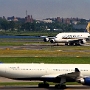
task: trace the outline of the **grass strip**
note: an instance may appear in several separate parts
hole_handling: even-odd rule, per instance
[[[7,63],[53,63],[66,64],[90,64],[90,57],[0,57],[0,62]]]
[[[17,50],[12,50],[8,48],[7,48],[4,50],[0,50],[0,57],[52,57],[50,56],[55,57],[90,57],[90,51],[81,51],[83,50],[75,51],[76,50],[68,51],[64,51],[60,50],[62,51],[56,50],[52,51],[54,50],[41,50],[43,49],[35,50],[26,50],[23,46],[22,50],[18,50],[20,49],[18,47]],[[15,46],[14,48],[16,48]]]

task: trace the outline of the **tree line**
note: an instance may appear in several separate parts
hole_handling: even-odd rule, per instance
[[[54,29],[59,30],[62,32],[66,32],[70,31],[68,32],[75,31],[72,24],[68,24],[57,22],[47,23],[41,22],[37,23],[37,21],[32,22],[34,23],[27,22],[27,23],[19,21],[14,22],[16,21],[8,21],[5,19],[0,18],[0,30],[11,31],[15,31],[15,30],[20,32],[21,31],[45,31],[49,29],[52,31],[54,31]]]

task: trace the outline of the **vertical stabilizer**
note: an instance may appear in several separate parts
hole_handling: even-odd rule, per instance
[[[90,34],[90,22],[88,22],[88,24],[86,28],[87,32],[89,32]]]

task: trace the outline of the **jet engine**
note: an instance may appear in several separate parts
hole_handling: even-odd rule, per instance
[[[76,82],[83,84],[84,85],[90,85],[90,77],[85,77],[87,78],[82,78]]]
[[[55,40],[53,39],[50,40],[51,43],[55,43]]]
[[[84,38],[81,42],[81,44],[85,44],[86,42],[86,40]]]
[[[49,42],[49,38],[47,36],[45,39],[44,37],[44,42]]]

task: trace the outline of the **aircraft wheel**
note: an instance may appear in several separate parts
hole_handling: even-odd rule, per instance
[[[68,43],[66,43],[64,44],[68,46]]]
[[[69,43],[70,46],[73,46],[75,44],[73,43]]]
[[[65,89],[66,87],[66,85],[62,85],[59,84],[55,85],[55,88],[61,89]]]

